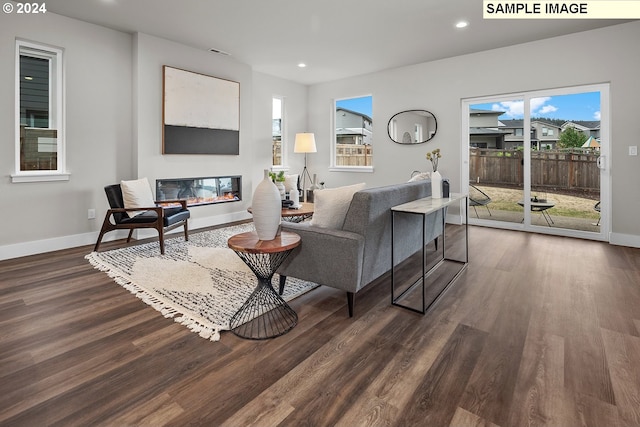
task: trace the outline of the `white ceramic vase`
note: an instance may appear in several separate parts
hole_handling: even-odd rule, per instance
[[[432,193],[431,197],[434,198],[442,198],[442,178],[441,174],[437,171],[434,171],[431,175],[431,185]]]
[[[264,179],[259,183],[254,192],[252,199],[252,211],[254,224],[259,240],[273,240],[276,236],[280,225],[281,217],[281,203],[280,192],[269,176],[269,171],[265,170],[264,175]]]

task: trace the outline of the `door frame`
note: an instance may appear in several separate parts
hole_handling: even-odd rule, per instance
[[[600,232],[595,232],[531,225],[530,197],[531,193],[531,137],[530,132],[523,132],[524,165],[523,190],[523,196],[525,201],[524,214],[524,222],[520,224],[498,221],[477,219],[469,216],[469,224],[516,230],[604,241],[610,241],[611,219],[611,178],[610,101],[610,83],[597,83],[593,84],[531,91],[461,99],[461,156],[460,173],[461,191],[467,195],[469,191],[469,145],[470,141],[469,128],[470,121],[469,110],[471,105],[493,102],[510,101],[517,99],[522,99],[524,103],[524,129],[531,129],[530,100],[534,98],[574,94],[586,92],[600,92],[600,110],[601,114],[600,123],[600,155],[601,159],[600,174]]]

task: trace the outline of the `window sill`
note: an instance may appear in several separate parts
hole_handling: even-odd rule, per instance
[[[45,173],[31,174],[26,173],[22,174],[11,174],[11,183],[37,182],[64,181],[69,181],[70,177],[70,173]]]
[[[329,168],[330,173],[331,172],[347,172],[368,173],[372,173],[374,172],[374,168],[370,166],[335,166]]]

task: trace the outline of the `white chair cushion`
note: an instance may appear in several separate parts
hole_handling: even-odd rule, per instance
[[[123,200],[125,208],[147,208],[154,207],[155,205],[150,185],[146,177],[135,180],[121,181],[120,185],[122,190]],[[137,215],[145,211],[133,211],[127,213],[131,217]]]
[[[349,207],[354,194],[359,191],[365,188],[365,182],[353,185],[335,188],[315,190],[313,195],[314,199],[314,212],[310,224],[317,227],[336,229],[342,229],[343,224]]]

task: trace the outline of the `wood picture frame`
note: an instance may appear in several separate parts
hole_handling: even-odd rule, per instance
[[[163,129],[162,154],[208,154],[239,155],[240,98],[240,83],[164,65],[163,70]]]

